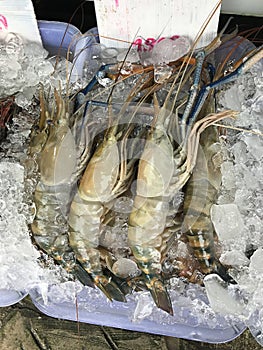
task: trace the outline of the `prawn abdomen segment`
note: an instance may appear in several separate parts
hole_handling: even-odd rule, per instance
[[[222,158],[218,132],[216,128],[210,127],[203,131],[200,140],[200,147],[198,151],[196,165],[192,175],[186,186],[184,204],[184,220],[182,224],[182,231],[186,236],[195,257],[198,261],[203,274],[214,272],[218,269],[222,270],[216,255],[215,238],[214,228],[210,216],[211,205],[216,201],[221,184],[221,178],[220,165]]]
[[[67,230],[67,208],[69,199],[71,195],[71,191],[72,187],[70,185],[50,186],[46,186],[40,181],[37,185],[34,196],[35,196],[36,212],[34,220],[31,225],[31,228],[33,233],[33,237],[38,246],[47,253],[54,257],[55,260],[65,263],[62,258],[66,252],[70,250],[68,245]]]
[[[193,227],[193,231],[190,229],[187,234],[189,244],[193,251],[195,257],[197,258],[201,268],[202,272],[205,274],[213,272],[215,268],[216,259],[215,256],[215,249],[214,245],[213,228],[211,224],[210,224],[209,219],[205,220],[207,223],[207,227],[202,230],[201,231],[200,226],[197,232]],[[198,223],[196,223],[197,228],[198,227]],[[202,224],[203,222],[199,222]],[[204,221],[204,220],[199,220]]]
[[[100,259],[100,255],[95,242],[95,238],[93,242],[86,240],[84,235],[79,232],[71,231],[70,229],[69,234],[69,238],[70,244],[75,253],[77,259],[81,264],[87,272],[94,276],[99,275],[97,274],[102,274],[101,269]]]
[[[168,201],[164,200],[160,200],[160,198],[145,198],[140,196],[136,196],[134,202],[134,208],[129,218],[129,225],[128,236],[129,244],[138,263],[144,272],[147,274],[146,270],[151,269],[150,265],[155,266],[159,263],[158,272],[159,274],[161,267],[161,254],[163,243],[163,234],[166,228]]]
[[[161,274],[162,270],[161,261],[161,254],[160,250],[156,247],[152,246],[134,245],[132,248],[135,259],[144,276],[144,280],[147,287],[150,292],[157,307],[165,311],[171,315],[173,315],[173,309],[169,295],[167,290],[164,284]],[[161,239],[159,243],[161,247]]]
[[[81,242],[88,247],[97,247],[99,242],[100,226],[100,218],[103,212],[103,205],[99,202],[88,202],[79,197],[78,192],[75,196],[70,208],[69,219],[68,218],[70,229],[69,235],[70,239],[70,244],[76,253],[78,253],[78,247],[82,247]]]
[[[165,243],[163,239],[163,232],[165,231],[167,215],[167,210],[168,202],[159,198],[147,198],[136,196],[134,203],[134,209],[131,214],[129,220],[128,240],[134,256],[138,265],[144,276],[144,281],[154,300],[157,306],[172,315],[173,311],[170,298],[162,279],[161,275],[162,269],[161,263],[163,246]]]
[[[147,198],[137,195],[134,200],[134,206],[129,218],[129,224],[131,231],[129,229],[129,240],[136,242],[141,242],[140,237],[134,237],[132,240],[132,233],[133,229],[137,228],[139,233],[140,229],[146,230],[148,238],[148,240],[154,238],[157,234],[157,236],[161,235],[166,225],[166,221],[167,213],[169,206],[168,201],[164,200],[160,200],[160,198]]]
[[[100,266],[99,258],[100,259],[99,253],[96,248],[97,248],[99,243],[100,225],[100,217],[103,211],[103,207],[101,203],[97,202],[89,202],[81,198],[78,192],[77,192],[71,205],[69,216],[68,220],[70,229],[69,232],[69,239],[70,245],[74,251],[77,258],[84,267],[89,273],[92,271],[92,265]]]

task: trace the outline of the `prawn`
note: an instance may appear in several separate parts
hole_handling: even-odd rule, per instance
[[[133,167],[136,160],[133,156],[129,162],[126,153],[127,143],[128,137],[135,126],[129,125],[126,130],[119,126],[119,118],[117,118],[117,122],[107,128],[102,141],[97,147],[88,163],[70,207],[69,218],[69,243],[73,250],[79,263],[83,268],[91,277],[95,285],[111,300],[115,300],[125,302],[126,298],[122,291],[111,276],[104,274],[100,256],[99,241],[103,219],[107,212],[111,202],[127,190],[133,177]],[[129,147],[133,148],[132,143]]]
[[[210,210],[212,205],[216,200],[221,184],[221,174],[220,167],[222,160],[221,148],[218,131],[216,127],[211,125],[201,134],[198,150],[196,164],[192,174],[185,187],[184,195],[183,212],[184,217],[182,225],[182,232],[186,237],[195,257],[198,261],[202,273],[206,274],[217,271],[220,275],[226,277],[226,271],[216,258],[215,245],[215,234],[212,222],[210,216]]]
[[[129,219],[129,243],[138,265],[142,272],[148,288],[157,306],[167,312],[173,314],[170,298],[163,280],[161,262],[163,258],[162,253],[165,249],[166,243],[167,222],[169,222],[169,204],[171,200],[184,186],[188,181],[195,167],[198,151],[198,147],[201,133],[208,127],[218,120],[236,116],[238,112],[230,111],[209,114],[201,118],[200,112],[209,95],[213,89],[237,78],[239,74],[243,73],[262,57],[263,49],[257,49],[250,56],[245,58],[233,72],[226,76],[222,77],[200,89],[199,85],[204,59],[197,62],[194,80],[197,84],[189,95],[184,115],[181,119],[173,115],[173,110],[176,103],[176,97],[172,103],[172,107],[169,107],[169,102],[176,79],[176,77],[162,107],[158,106],[156,95],[154,95],[155,114],[154,118],[155,124],[152,128],[147,138],[146,143],[138,168],[136,196],[134,202],[134,206]],[[205,57],[220,45],[221,32],[212,43],[204,49],[203,56]],[[171,135],[176,135],[177,143]],[[179,86],[176,96],[181,92]],[[196,242],[192,238],[192,247]],[[205,258],[200,264],[206,264]],[[176,111],[181,106],[177,105]],[[198,256],[197,249],[195,251]]]
[[[40,95],[41,115],[38,128],[33,129],[28,152],[30,158],[34,160],[37,164],[39,172],[39,180],[35,189],[34,196],[34,200],[36,207],[35,217],[31,225],[34,243],[61,265],[69,272],[77,276],[84,284],[93,285],[89,277],[76,262],[76,260],[68,241],[68,231],[67,216],[74,186],[80,173],[80,169],[76,170],[77,152],[74,135],[69,125],[69,107],[65,101],[55,89],[54,93],[56,106],[51,113],[48,111],[42,91]],[[83,157],[87,159],[90,153],[86,151]],[[85,165],[85,160],[81,160]]]

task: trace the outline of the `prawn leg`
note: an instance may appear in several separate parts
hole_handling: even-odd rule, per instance
[[[187,123],[192,125],[197,118],[202,108],[207,97],[211,90],[218,88],[227,83],[231,82],[235,80],[242,74],[249,70],[256,62],[263,58],[263,47],[261,46],[253,51],[249,56],[244,58],[242,63],[232,72],[225,76],[207,85],[202,87],[197,97],[197,100],[188,118]]]

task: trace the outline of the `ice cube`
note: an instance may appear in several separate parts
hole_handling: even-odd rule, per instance
[[[238,207],[240,212],[243,215],[248,215],[249,211],[251,210],[255,210],[255,195],[253,195],[253,192],[248,188],[250,187],[246,188],[244,183],[240,183],[242,184],[239,184],[239,188],[236,192],[235,195],[235,199],[234,201]]]
[[[113,273],[117,276],[122,278],[133,277],[137,276],[140,274],[140,270],[139,270],[137,265],[133,260],[125,258],[120,258],[113,264],[112,269]]]
[[[241,108],[241,103],[240,101],[238,88],[237,84],[233,84],[224,94],[221,95],[221,103],[225,106],[227,106],[227,108],[235,110],[240,110]]]
[[[244,303],[239,298],[234,296],[227,286],[227,284],[216,274],[209,274],[204,279],[204,283],[209,301],[211,306],[213,310],[222,314],[229,315],[227,314],[237,315],[241,315],[244,313],[245,309]]]
[[[237,186],[239,187],[239,190],[242,190],[242,187],[246,187],[246,189],[250,191],[255,190],[258,188],[259,188],[259,181],[260,179],[255,178],[252,172],[251,171],[251,167],[244,164],[236,164],[234,168],[236,179]]]
[[[154,67],[154,81],[157,83],[161,84],[171,76],[172,72],[172,68],[169,66],[165,64],[159,64]]]
[[[30,106],[32,101],[32,99],[36,91],[36,87],[32,88],[33,87],[25,87],[23,91],[24,92],[21,92],[17,93],[15,97],[15,101],[17,105],[23,108],[26,108]],[[36,84],[32,85],[35,86]],[[32,82],[33,84],[33,81]]]
[[[117,198],[114,204],[114,211],[118,212],[119,213],[130,213],[132,209],[133,205],[133,200],[131,198],[124,196],[120,196],[122,197]]]
[[[157,64],[168,63],[174,61],[175,61],[186,54],[189,50],[191,46],[191,44],[188,38],[181,36],[176,39],[166,38],[162,40],[161,40],[155,44],[152,50],[152,58],[153,64]]]
[[[24,169],[20,164],[4,161],[0,162],[0,203],[5,202],[4,206],[2,205],[0,224],[1,229],[0,240],[0,255],[3,261],[0,265],[0,285],[6,288],[10,288],[20,290],[25,290],[36,281],[40,279],[39,267],[37,263],[39,252],[33,246],[31,242],[28,230],[26,218],[23,205],[24,195],[23,180],[24,182]]]
[[[119,62],[122,61],[134,63],[139,61],[139,57],[138,52],[136,49],[131,49],[127,55],[127,50],[123,50],[118,54],[117,59]]]
[[[49,64],[43,63],[48,54],[48,52],[40,45],[34,42],[23,42],[22,38],[13,33],[8,33],[6,36],[6,43],[1,42],[0,59],[0,97],[10,96],[20,91],[20,95],[17,99],[20,106],[24,107],[29,105],[28,98],[23,99],[22,95],[25,89],[29,88],[33,88],[33,93],[31,94],[30,101],[37,90],[37,85],[41,80],[45,85],[52,80],[49,74],[54,70]],[[72,69],[72,65],[69,63],[63,66],[65,70],[61,70],[61,66],[57,65],[60,71],[53,80],[57,81],[60,79],[63,81],[62,85],[67,83],[63,82],[68,80],[68,74]],[[75,81],[78,78],[76,72],[73,68],[73,73]],[[38,74],[38,69],[41,72]]]
[[[235,179],[234,166],[232,162],[230,161],[226,161],[221,164],[222,179],[222,185],[228,190],[232,190],[234,187],[235,189]]]
[[[25,44],[24,42],[24,47],[25,57],[30,61],[31,65],[34,64],[34,61],[40,62],[47,58],[49,53],[48,52],[47,50],[42,47],[39,43],[35,42],[26,42]]]
[[[263,154],[262,150],[263,148],[263,140],[262,136],[253,134],[245,133],[242,136],[243,141],[244,141],[247,146],[247,148],[251,155],[253,157],[258,161],[262,160]]]
[[[6,82],[13,84],[16,82],[12,80],[17,78],[19,70],[21,69],[21,65],[16,61],[12,60],[11,61],[9,57],[7,60],[4,60],[0,58],[0,67],[1,79],[2,81],[6,80]],[[3,89],[6,87],[6,84],[4,84]]]
[[[256,115],[262,116],[263,114],[263,96],[261,95],[259,96],[254,100],[252,105],[251,108],[252,113]]]
[[[253,211],[252,215],[246,215],[246,226],[248,229],[249,233],[250,243],[255,247],[262,247],[263,244],[262,239],[262,218]]]
[[[237,141],[232,147],[232,149],[231,149],[235,159],[235,163],[237,164],[246,163],[246,160],[247,162],[249,156],[247,150],[247,148],[245,142],[241,140],[242,141]]]
[[[260,248],[256,250],[251,257],[250,262],[249,270],[255,272],[257,273],[255,274],[263,274],[263,263],[262,265],[263,259],[263,249],[261,248]]]
[[[218,205],[214,204],[211,209],[211,218],[215,228],[215,230],[220,240],[223,241],[234,239],[240,240],[240,238],[244,230],[244,225],[243,220],[236,204],[226,204]]]
[[[136,307],[133,314],[132,320],[133,322],[137,322],[142,320],[151,315],[153,311],[154,307],[154,303],[152,298],[149,292],[141,292],[136,295],[136,300],[137,302]]]
[[[7,55],[11,57],[9,58],[12,60],[17,60],[22,59],[24,56],[24,50],[23,39],[17,34],[9,32],[5,38],[5,47]]]
[[[46,60],[45,61],[41,61],[35,69],[34,69],[37,74],[38,74],[41,80],[42,76],[44,78],[48,77],[50,75],[54,72],[54,68],[50,61]]]
[[[107,60],[105,61],[110,60],[110,62],[113,62],[115,57],[115,60],[118,54],[118,50],[116,48],[112,47],[105,47],[101,52],[101,57],[103,61]]]
[[[247,324],[251,333],[254,337],[257,342],[262,346],[263,346],[263,308],[262,307],[261,309],[254,311],[247,322]]]
[[[247,265],[249,264],[249,260],[244,253],[244,252],[236,250],[237,249],[233,249],[230,251],[228,251],[222,254],[220,258],[220,262],[224,265],[228,265],[234,267],[234,266],[238,267],[242,266]]]

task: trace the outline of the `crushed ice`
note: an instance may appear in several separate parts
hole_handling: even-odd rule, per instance
[[[248,72],[242,76],[227,90],[221,93],[220,102],[224,108],[232,108],[240,111],[239,117],[232,123],[233,127],[244,129],[244,131],[238,131],[227,129],[226,145],[228,157],[221,167],[222,175],[222,187],[218,202],[212,209],[212,218],[217,234],[221,240],[222,248],[221,262],[225,265],[231,266],[230,273],[237,283],[236,288],[240,294],[238,298],[232,294],[232,299],[228,299],[231,294],[230,290],[233,286],[224,287],[214,278],[206,277],[207,291],[212,307],[222,313],[231,313],[231,308],[235,308],[234,312],[239,319],[244,321],[252,328],[259,327],[260,323],[254,314],[261,315],[263,308],[263,297],[262,293],[263,281],[263,271],[262,267],[263,255],[262,231],[263,207],[262,177],[263,157],[263,139],[262,135],[263,125],[262,115],[263,105],[263,59]],[[260,331],[263,331],[262,324]]]
[[[29,234],[28,227],[29,223],[27,219],[31,216],[28,215],[30,210],[24,202],[24,168],[19,164],[6,161],[0,163],[0,205],[1,209],[0,222],[0,283],[1,289],[11,289],[21,291],[27,291],[41,283],[41,281],[44,276],[49,279],[51,276],[47,277],[47,271],[41,268],[37,261],[40,252],[33,247]]]
[[[49,281],[56,282],[63,272],[51,262],[50,269],[43,269],[39,263],[40,252],[33,246],[28,228],[34,217],[34,204],[27,199],[28,192],[33,191],[36,184],[34,179],[26,178],[24,165],[27,158],[26,154],[28,138],[32,127],[39,113],[33,98],[38,93],[39,83],[51,84],[52,80],[51,73],[55,71],[51,59],[47,59],[48,52],[36,43],[24,42],[19,35],[10,32],[6,37],[1,36],[0,45],[0,99],[15,94],[15,103],[25,109],[17,110],[11,121],[6,126],[8,130],[6,139],[1,142],[0,155],[0,207],[1,211],[0,220],[0,283],[1,289],[8,289],[26,292],[37,286],[42,286],[44,291]],[[63,83],[67,81],[65,71],[69,66],[63,59],[60,68],[60,72],[55,77]]]
[[[58,80],[60,84],[64,89],[68,83],[68,76],[73,77],[72,84],[78,80],[78,76],[75,68],[72,63],[68,61],[63,57],[52,57],[48,58],[48,52],[42,46],[35,42],[30,42],[24,41],[17,33],[10,33],[0,37],[0,98],[16,94],[15,97],[16,104],[24,108],[30,106],[33,97],[36,93],[40,82],[43,86],[53,86],[58,87]]]
[[[127,298],[135,305],[130,310],[130,320],[137,321],[148,319],[163,324],[187,323],[195,326],[206,325],[211,328],[245,320],[253,332],[256,328],[259,333],[263,334],[263,273],[262,262],[263,256],[262,223],[262,179],[263,141],[262,136],[263,90],[263,60],[242,76],[225,91],[221,93],[220,102],[223,108],[232,108],[240,111],[240,116],[231,126],[249,130],[249,132],[227,129],[226,158],[222,166],[222,188],[218,201],[213,207],[212,218],[222,246],[221,260],[223,264],[232,266],[231,274],[237,285],[227,286],[216,276],[211,275],[205,278],[206,294],[203,287],[186,283],[176,278],[170,281],[170,292],[176,316],[172,317],[155,306],[148,292],[135,293]],[[106,311],[107,307],[116,307],[116,303],[110,305],[99,290],[84,288],[77,282],[68,281],[60,284],[55,283],[59,273],[54,266],[51,270],[44,269],[38,264],[39,252],[32,246],[27,226],[32,218],[31,210],[24,201],[24,170],[21,162],[25,157],[24,144],[34,120],[21,116],[20,120],[13,119],[14,125],[20,125],[17,130],[11,128],[7,139],[2,145],[0,168],[0,205],[1,209],[0,232],[0,278],[1,288],[27,290],[37,286],[45,303],[73,302],[76,295],[80,296],[80,306],[92,313],[100,302]],[[50,75],[54,68],[49,60],[45,60],[48,52],[38,47],[29,47],[21,43],[19,36],[11,36],[6,44],[0,43],[1,80],[0,97],[6,96],[19,92],[17,102],[24,107],[30,104],[36,86]],[[166,56],[159,63],[165,75],[170,74],[165,65],[168,60]],[[109,239],[114,242],[112,231],[105,233],[103,240]],[[131,61],[136,60],[137,56],[132,52]],[[120,227],[125,232],[127,227]],[[17,46],[21,52],[17,54]],[[133,270],[135,266],[128,266]]]

